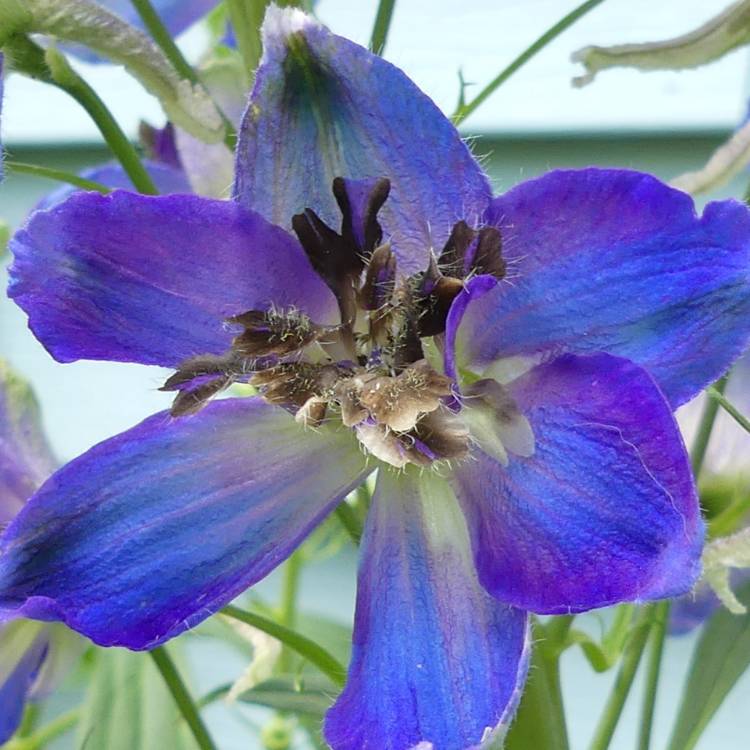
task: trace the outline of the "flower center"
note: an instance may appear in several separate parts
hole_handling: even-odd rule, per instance
[[[396,255],[384,237],[377,215],[387,199],[391,184],[385,178],[369,183],[363,200],[351,199],[363,185],[335,178],[332,189],[342,214],[340,231],[329,228],[311,208],[293,217],[293,228],[312,265],[337,298],[341,323],[336,326],[321,326],[296,309],[249,310],[226,321],[240,328],[229,351],[223,356],[201,356],[185,361],[162,389],[177,391],[171,414],[180,416],[198,411],[211,397],[235,382],[251,383],[267,401],[291,411],[300,423],[314,427],[333,420],[353,429],[364,448],[375,457],[399,467],[412,463],[425,466],[437,461],[459,459],[467,454],[471,434],[464,421],[453,407],[453,382],[429,363],[424,350],[440,350],[448,311],[467,278],[478,273],[505,277],[500,231],[489,226],[476,230],[458,221],[439,257],[431,253],[427,270],[409,277],[399,276]]]

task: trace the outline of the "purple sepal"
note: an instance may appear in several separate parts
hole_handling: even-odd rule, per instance
[[[211,402],[196,416],[173,419],[166,413],[156,414],[131,430],[101,443],[54,474],[29,501],[0,539],[0,608],[37,619],[62,621],[101,645],[120,645],[135,649],[151,648],[204,620],[281,563],[342,498],[367,476],[365,460],[349,430],[324,427],[316,431],[304,430],[288,413],[259,399],[235,398]]]
[[[424,743],[434,750],[466,750],[477,747],[485,736],[501,734],[513,715],[527,672],[529,649],[525,613],[494,600],[478,585],[465,525],[454,494],[444,480],[428,472],[408,471],[400,475],[389,469],[381,469],[362,541],[352,658],[346,687],[326,716],[324,734],[333,750],[410,750]]]
[[[252,309],[295,307],[320,324],[338,323],[338,309],[332,293],[313,270],[301,247],[290,234],[234,203],[185,195],[149,197],[118,190],[106,196],[95,193],[76,193],[49,211],[36,212],[10,242],[15,259],[10,271],[9,295],[29,314],[29,327],[58,362],[90,359],[138,362],[172,367],[200,354],[223,354],[230,348],[233,335],[225,319]]]
[[[501,601],[539,613],[575,612],[625,601],[641,601],[680,595],[691,588],[700,570],[703,526],[688,458],[668,403],[647,373],[629,361],[604,354],[588,356],[566,355],[538,366],[509,385],[508,390],[532,428],[536,447],[529,457],[511,455],[508,467],[476,449],[474,460],[455,469],[455,485],[467,519],[481,583]]]
[[[264,54],[239,134],[234,192],[242,204],[260,212],[276,225],[289,226],[291,217],[309,206],[330,226],[337,226],[339,211],[330,189],[334,176],[355,179],[386,177],[391,181],[391,195],[379,215],[386,237],[391,239],[402,273],[420,272],[426,267],[431,247],[441,248],[455,223],[463,217],[473,224],[480,219],[492,196],[487,178],[450,121],[402,71],[358,45],[332,33],[298,10],[270,8],[263,27]]]
[[[534,355],[554,356],[567,351],[583,354],[602,351],[633,360],[650,372],[675,408],[720,376],[746,347],[750,333],[750,211],[736,200],[710,203],[698,218],[690,197],[645,174],[623,170],[586,169],[578,171],[556,171],[521,184],[494,201],[486,216],[487,223],[498,227],[503,235],[503,253],[513,277],[467,308],[458,330],[466,366],[479,370],[504,357]]]

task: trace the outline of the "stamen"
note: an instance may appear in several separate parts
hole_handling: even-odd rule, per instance
[[[227,322],[243,326],[246,330],[233,339],[232,349],[235,354],[246,358],[277,357],[285,357],[300,350],[317,339],[325,329],[316,325],[305,315],[296,311],[283,312],[251,310],[228,319]]]

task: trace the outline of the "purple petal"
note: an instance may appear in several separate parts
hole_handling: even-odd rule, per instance
[[[478,584],[463,518],[450,486],[435,474],[411,472],[400,474],[382,468],[363,539],[352,657],[346,688],[327,715],[324,733],[333,750],[409,750],[424,742],[435,750],[461,750],[478,745],[486,733],[500,734],[512,717],[526,674],[529,646],[525,613],[493,600]]]
[[[699,219],[689,196],[666,186],[650,176],[629,171],[589,169],[580,171],[558,171],[522,184],[494,201],[486,219],[501,229],[512,278],[469,305],[463,320],[455,320],[449,335],[459,336],[467,367],[482,369],[498,359],[517,355],[604,351],[633,360],[652,374],[675,408],[722,374],[746,346],[750,331],[750,213],[744,205],[730,200],[709,204]]]
[[[21,722],[25,705],[44,661],[47,651],[47,641],[43,629],[37,637],[33,638],[30,644],[22,653],[4,654],[4,657],[10,657],[17,660],[8,674],[0,674],[0,744],[5,743],[14,734]],[[23,627],[38,628],[38,625],[29,623],[13,623],[9,625],[0,625],[0,652],[9,648],[8,638],[9,630]]]
[[[58,619],[102,645],[120,645],[135,649],[151,648],[204,620],[281,563],[322,519],[366,475],[365,460],[348,430],[328,428],[306,432],[288,413],[259,399],[229,399],[214,402],[194,417],[171,419],[167,413],[156,414],[133,429],[98,445],[54,474],[29,502],[3,536],[0,563],[0,608],[38,619]]]
[[[226,318],[251,309],[265,309],[272,305],[298,308],[321,324],[338,321],[335,297],[313,271],[301,247],[289,234],[233,203],[185,195],[150,197],[117,191],[107,196],[79,192],[49,211],[36,212],[10,242],[16,259],[11,269],[10,295],[28,313],[31,330],[59,362],[86,358],[174,366],[197,354],[222,354],[229,348],[233,335],[224,322]]]
[[[185,174],[177,168],[156,162],[144,161],[144,165],[155,184],[160,194],[190,193],[192,190]],[[120,188],[128,190],[134,190],[134,186],[122,167],[117,162],[110,162],[102,165],[80,171],[79,176],[102,184],[113,189]],[[45,196],[36,205],[34,210],[46,210],[62,202],[79,189],[71,185],[62,185]]]
[[[42,427],[39,406],[31,389],[26,382],[13,372],[0,359],[0,529],[10,522],[37,488],[57,467]]]
[[[330,188],[333,178],[390,178],[392,193],[379,215],[386,235],[391,236],[401,269],[407,273],[424,270],[430,248],[441,248],[454,224],[462,218],[474,222],[480,218],[491,197],[487,179],[449,120],[399,69],[348,40],[335,35],[300,12],[270,8],[263,27],[264,55],[239,135],[235,194],[245,206],[253,208],[275,223],[290,227],[291,217],[309,206],[333,227],[341,218]]]
[[[631,362],[604,354],[588,356],[565,355],[550,363],[537,366],[509,386],[510,393],[533,429],[536,450],[529,458],[512,455],[508,467],[478,450],[475,460],[455,470],[457,492],[467,517],[481,583],[496,597],[515,606],[542,613],[579,611],[629,600],[639,601],[678,595],[689,590],[699,571],[703,529],[695,489],[684,446],[667,402],[647,373]]]

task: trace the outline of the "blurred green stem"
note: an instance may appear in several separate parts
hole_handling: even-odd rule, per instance
[[[277,639],[316,666],[334,682],[339,687],[343,687],[346,671],[339,661],[318,644],[297,632],[283,626],[259,614],[240,609],[232,605],[228,606],[221,610],[222,614],[233,618],[259,629]]]
[[[262,45],[260,29],[270,0],[225,0],[239,50],[245,64],[246,70],[252,77],[262,56]]]
[[[629,693],[651,629],[651,613],[649,607],[642,612],[637,624],[632,631],[627,645],[624,651],[616,679],[594,734],[589,750],[607,750],[610,744]]]
[[[503,70],[474,98],[469,102],[459,106],[453,116],[453,120],[456,126],[472,113],[491,95],[521,67],[552,41],[578,20],[605,0],[587,0],[563,18],[540,37],[517,57]]]
[[[750,420],[744,415],[721,393],[713,387],[709,387],[706,392],[709,397],[717,402],[745,431],[750,432]]]
[[[199,747],[203,750],[217,750],[200,716],[198,709],[180,676],[170,656],[164,646],[153,649],[149,653],[162,676],[176,703],[183,717],[187,723]]]
[[[131,0],[143,23],[154,41],[181,77],[188,80],[194,85],[204,88],[196,72],[185,58],[169,32],[166,28],[150,0]],[[227,147],[233,150],[236,143],[236,134],[233,125],[219,107],[214,103],[223,120],[226,132],[225,141]]]
[[[38,165],[31,164],[7,160],[4,164],[7,169],[12,172],[28,174],[69,184],[84,190],[95,191],[105,194],[111,193],[111,188],[95,181],[90,180],[68,172]]]
[[[48,744],[58,737],[66,733],[76,725],[80,717],[80,709],[77,708],[59,716],[30,735],[26,736],[18,736],[12,739],[3,747],[7,750],[43,750]]]
[[[105,141],[139,192],[153,195],[158,193],[136,150],[96,92],[73,70],[60,52],[51,48],[46,52],[50,56],[54,55],[57,70],[54,74],[47,63],[44,51],[27,37],[15,35],[5,44],[7,53],[13,58],[15,68],[26,75],[57,87],[69,94],[85,109],[97,126]]]
[[[280,612],[280,618],[281,624],[288,628],[293,629],[296,624],[296,606],[298,589],[302,563],[302,557],[297,549],[288,559],[284,568],[284,575],[282,589]]]
[[[380,0],[370,42],[370,48],[376,55],[381,55],[385,47],[395,5],[396,0]]]
[[[650,746],[657,691],[671,604],[668,599],[651,605],[652,619],[650,641],[650,646],[647,664],[646,684],[642,708],[638,744],[638,750],[648,750]]]
[[[536,748],[547,750],[568,750],[569,746],[560,677],[559,662],[565,640],[573,620],[573,616],[562,616],[553,618],[543,625],[536,619],[532,619],[534,647],[528,679],[516,717],[511,726],[505,741],[505,750],[529,750]]]

